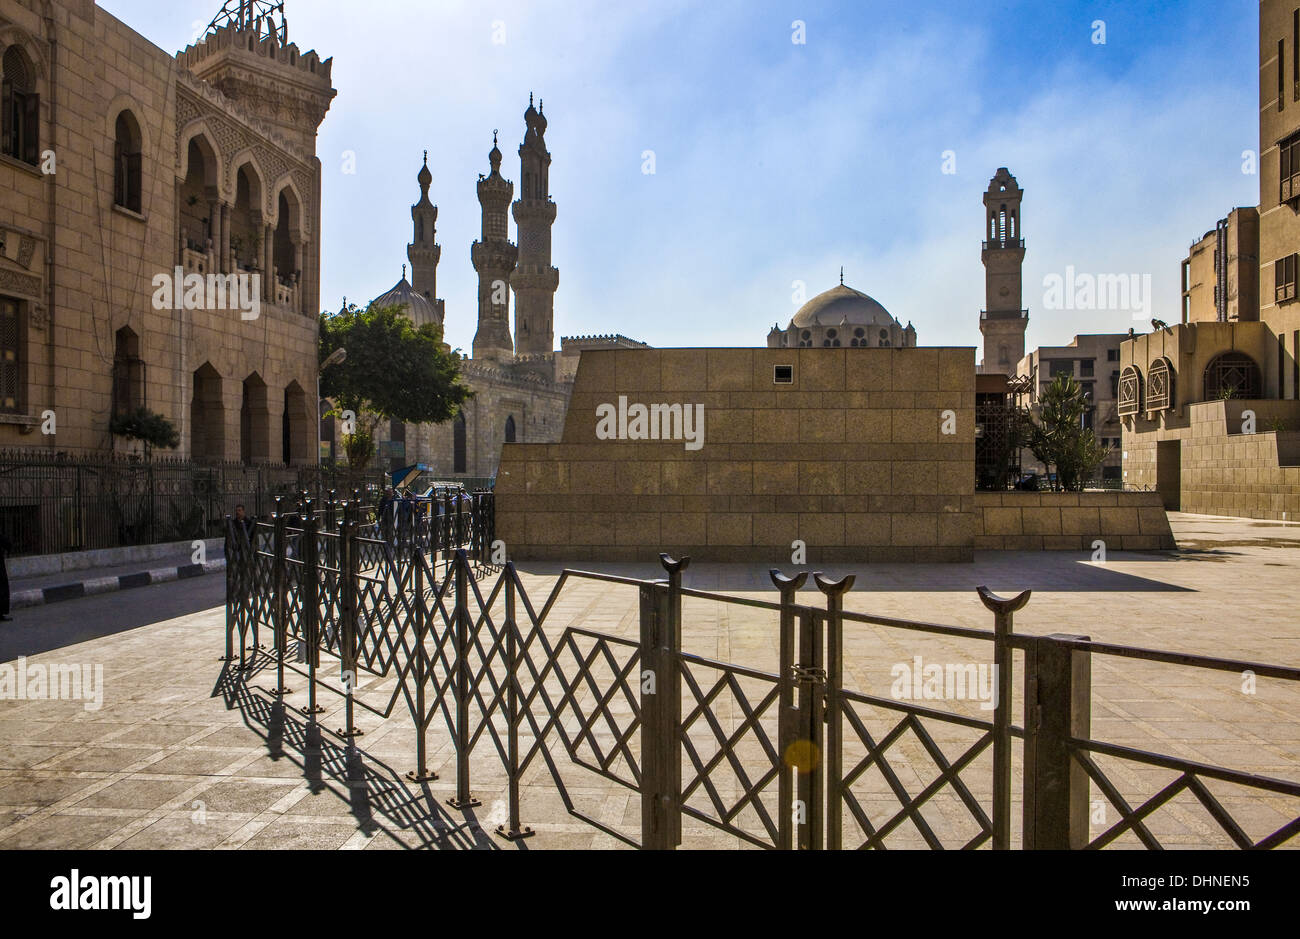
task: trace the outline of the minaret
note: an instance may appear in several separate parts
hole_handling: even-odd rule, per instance
[[[980,372],[1013,375],[1025,351],[1025,333],[1028,321],[1028,311],[1022,308],[1022,269],[1025,252],[1020,213],[1023,191],[1006,167],[999,168],[983,198],[986,209],[985,240],[982,249],[982,260],[986,268],[986,308],[981,314],[980,328],[984,338],[984,351]]]
[[[517,247],[508,240],[508,209],[513,193],[513,184],[500,175],[502,154],[498,148],[496,131],[494,131],[494,145],[489,155],[491,171],[487,177],[480,177],[477,187],[482,217],[481,240],[473,243],[471,250],[472,263],[479,276],[478,301],[478,328],[473,341],[473,358],[508,363],[513,359],[514,353],[509,324],[509,295],[511,278],[519,253]]]
[[[525,114],[527,129],[524,141],[519,150],[521,165],[520,199],[513,204],[513,214],[517,224],[519,245],[518,264],[510,280],[516,295],[515,351],[518,356],[548,354],[554,351],[553,320],[554,294],[558,285],[559,272],[551,264],[551,227],[556,217],[556,207],[549,197],[549,166],[552,158],[545,148],[544,134],[547,124],[540,108],[534,109],[530,94],[530,104]]]
[[[427,165],[427,151],[424,152],[424,163],[417,177],[421,190],[421,200],[411,208],[414,241],[408,247],[407,251],[412,273],[411,283],[414,291],[422,295],[436,307],[439,325],[443,324],[444,302],[436,298],[436,269],[440,259],[441,249],[435,240],[438,209],[430,202],[429,193],[432,177]]]

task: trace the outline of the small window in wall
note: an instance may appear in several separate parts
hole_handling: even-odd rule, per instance
[[[453,473],[462,474],[467,473],[467,440],[466,423],[464,415],[460,413],[454,421],[453,430]]]
[[[112,412],[114,417],[125,417],[144,405],[143,394],[143,362],[139,353],[139,340],[137,334],[128,327],[123,327],[115,334],[115,350],[112,377]]]
[[[793,384],[793,365],[774,365],[773,378],[774,384]]]
[[[1296,299],[1297,275],[1297,254],[1292,255],[1276,260],[1274,266],[1275,296],[1275,303],[1289,302]]]
[[[115,163],[114,204],[139,214],[142,210],[141,183],[141,136],[138,124],[130,112],[124,111],[116,118],[115,133]]]
[[[1080,373],[1081,377],[1090,377],[1094,375],[1094,359],[1085,359],[1080,361]]]
[[[508,416],[505,425],[505,443],[516,443],[516,424],[513,416]]]
[[[19,300],[0,296],[0,412],[19,412],[23,409],[22,366],[22,312]]]
[[[3,127],[0,136],[0,150],[6,155],[33,165],[39,163],[39,96],[35,91],[34,71],[22,49],[11,45],[3,54],[2,100],[0,109]]]

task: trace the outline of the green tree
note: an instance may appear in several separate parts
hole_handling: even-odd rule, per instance
[[[343,445],[353,468],[363,469],[375,453],[374,430],[380,420],[396,420],[405,423],[440,423],[455,417],[464,401],[473,395],[461,377],[459,354],[444,347],[442,328],[431,323],[416,327],[398,306],[372,306],[364,311],[352,304],[335,314],[323,313],[320,320],[319,363],[339,348],[346,348],[346,360],[321,372],[321,394],[335,402],[334,417],[350,410],[356,418],[355,432],[344,436]]]
[[[1053,487],[1069,491],[1080,490],[1104,462],[1111,450],[1098,442],[1093,431],[1083,427],[1083,417],[1089,407],[1089,400],[1081,385],[1068,375],[1058,375],[1042,394],[1037,419],[1028,433],[1027,446],[1050,473],[1055,468],[1056,480]]]
[[[152,448],[175,449],[180,443],[179,433],[174,425],[165,417],[142,406],[127,414],[115,416],[110,421],[110,433],[127,439],[138,440],[144,442],[146,459],[150,454]]]

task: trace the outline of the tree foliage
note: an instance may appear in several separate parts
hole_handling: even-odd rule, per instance
[[[356,417],[356,433],[345,436],[343,443],[352,466],[364,466],[374,454],[373,429],[380,419],[410,423],[440,423],[455,417],[464,401],[473,394],[460,375],[460,355],[444,348],[442,328],[431,323],[415,327],[399,306],[372,306],[364,311],[352,304],[337,313],[320,315],[319,362],[340,348],[346,349],[346,360],[321,372],[321,394],[335,402],[334,416],[350,410]]]
[[[1034,455],[1050,472],[1054,467],[1057,478],[1055,486],[1070,491],[1080,490],[1095,474],[1109,454],[1110,448],[1099,443],[1093,431],[1083,427],[1083,417],[1090,404],[1083,387],[1070,375],[1058,375],[1042,394],[1037,419],[1027,431],[1027,445]]]
[[[175,426],[165,417],[145,407],[139,407],[127,414],[115,416],[110,420],[110,433],[123,438],[142,441],[145,445],[147,454],[150,448],[175,449],[180,443],[180,436]]]

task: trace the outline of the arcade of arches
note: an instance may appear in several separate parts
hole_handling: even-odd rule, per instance
[[[191,405],[189,415],[189,441],[191,457],[198,462],[238,461],[248,465],[264,463],[304,464],[316,461],[312,438],[314,425],[310,396],[296,379],[281,389],[271,389],[256,370],[240,380],[224,378],[209,361],[193,372]]]

